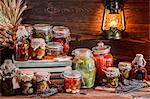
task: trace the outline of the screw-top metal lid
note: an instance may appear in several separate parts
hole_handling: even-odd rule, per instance
[[[94,54],[106,54],[110,52],[111,47],[108,45],[104,45],[104,43],[103,42],[99,42],[96,47],[93,47],[92,50]]]
[[[80,72],[76,70],[71,70],[73,71],[65,71],[63,72],[63,76],[67,78],[80,78],[81,77],[81,73]]]

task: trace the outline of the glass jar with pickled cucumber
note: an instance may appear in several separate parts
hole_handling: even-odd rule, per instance
[[[73,55],[75,56],[73,60],[73,65],[76,70],[80,71],[81,75],[82,75],[81,80],[81,88],[90,88],[94,86],[96,73],[95,63],[93,58],[91,50],[84,48],[77,48],[79,49],[75,49],[72,53],[72,55]]]

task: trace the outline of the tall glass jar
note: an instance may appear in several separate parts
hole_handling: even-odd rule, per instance
[[[70,35],[70,31],[67,27],[61,26],[54,26],[53,29],[53,37],[54,35],[53,41],[56,42],[60,42],[63,46],[63,53],[66,55],[68,53],[69,49],[69,42],[71,39]]]
[[[36,24],[33,26],[35,30],[32,35],[33,38],[41,38],[45,39],[46,43],[47,42],[51,41],[52,37],[52,26],[51,26],[48,24]]]
[[[74,66],[76,70],[80,71],[82,76],[81,83],[81,87],[84,88],[90,88],[94,86],[96,71],[95,64],[91,50],[84,48],[77,48],[79,49],[75,49],[72,53],[75,57],[74,56],[73,62],[73,66]]]
[[[103,41],[102,43],[101,41],[99,44],[98,42],[98,46],[92,48],[94,57],[96,64],[97,71],[96,74],[97,74],[96,77],[96,83],[98,83],[98,84],[103,82],[103,79],[107,78],[106,77],[104,72],[102,71],[105,70],[109,67],[112,67],[113,65],[113,57],[111,53],[110,52],[110,48],[112,48],[108,45],[104,45]]]

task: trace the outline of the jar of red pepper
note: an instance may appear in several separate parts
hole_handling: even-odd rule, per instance
[[[103,79],[107,78],[106,77],[104,72],[102,71],[105,70],[109,67],[112,67],[113,65],[113,57],[111,53],[110,52],[111,47],[108,45],[104,45],[104,43],[103,42],[99,42],[97,46],[92,48],[94,57],[96,64],[97,72],[96,79],[96,83],[98,83],[98,84],[103,82]]]
[[[79,71],[73,70],[71,71],[64,71],[63,76],[64,74],[64,83],[65,81],[64,85],[65,84],[64,88],[65,88],[66,93],[79,93],[80,89],[80,85],[81,85],[80,81],[81,75]]]
[[[64,55],[67,55],[69,50],[69,41],[71,40],[70,33],[70,29],[69,31],[68,27],[60,26],[54,26],[53,29],[53,41],[56,42],[60,42],[63,46],[63,51]]]

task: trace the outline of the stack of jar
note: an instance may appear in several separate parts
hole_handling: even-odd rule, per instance
[[[17,34],[17,38],[18,38],[16,43],[15,44],[15,60],[20,61],[25,61],[29,59],[52,59],[61,55],[67,55],[69,50],[69,41],[71,40],[70,37],[70,32],[68,28],[63,26],[54,26],[53,30],[52,28],[53,27],[48,24],[35,24],[33,27],[29,25],[19,26],[18,29]]]

